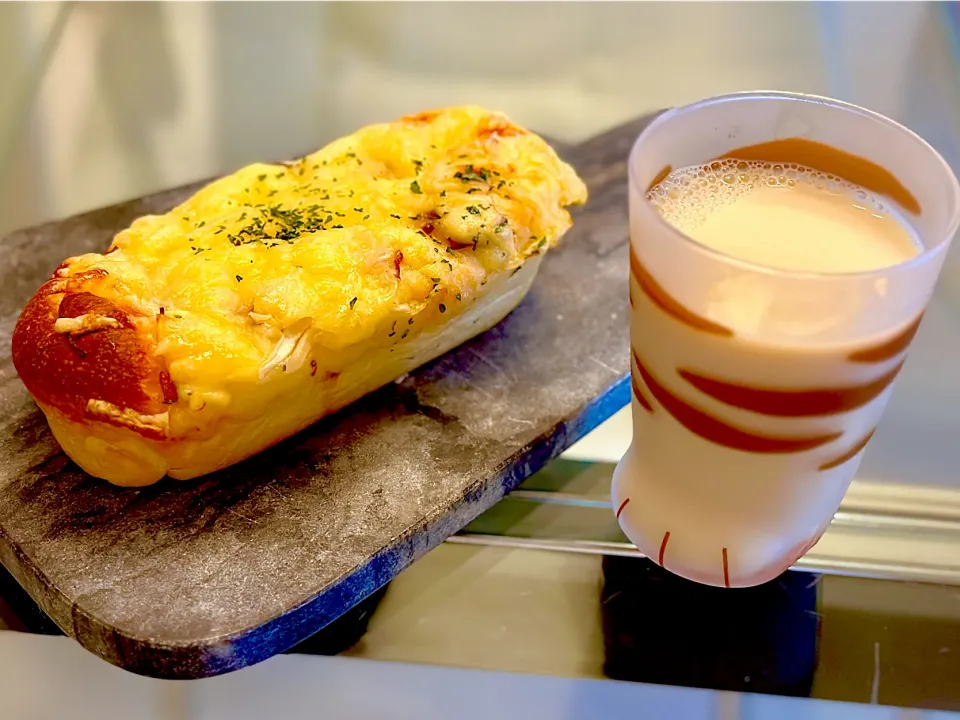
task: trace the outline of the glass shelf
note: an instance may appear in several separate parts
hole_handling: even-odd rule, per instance
[[[960,585],[960,491],[951,488],[854,481],[829,529],[815,548],[797,563],[796,570],[832,575],[955,585]],[[532,478],[447,542],[456,543],[626,557],[643,557],[621,532],[610,507],[609,486],[614,467],[611,463],[586,463],[560,459]]]

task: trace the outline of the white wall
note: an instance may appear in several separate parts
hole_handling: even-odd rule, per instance
[[[472,101],[504,109],[524,123],[563,139],[578,140],[644,112],[720,92],[763,87],[836,94],[914,124],[960,164],[955,65],[937,6],[912,3],[583,3],[227,3],[80,3],[75,6],[56,55],[45,74],[30,122],[36,137],[20,136],[19,144],[33,147],[43,182],[28,193],[36,211],[12,213],[24,198],[0,197],[0,227],[67,214],[224,171],[251,160],[300,153],[362,124],[424,107]],[[0,91],[11,87],[36,63],[35,46],[49,30],[58,2],[5,6],[2,11],[16,22],[0,22],[0,32],[14,41],[25,26],[33,42],[8,42],[0,53]],[[20,184],[23,167],[7,166],[0,173]]]

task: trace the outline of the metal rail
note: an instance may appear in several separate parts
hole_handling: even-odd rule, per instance
[[[832,524],[817,546],[796,563],[794,570],[823,574],[954,585],[960,586],[960,494],[951,489],[854,481]],[[532,490],[521,487],[486,514],[492,517],[503,512],[501,505],[529,504],[533,507],[521,515],[527,519],[522,533],[506,519],[503,532],[477,532],[470,527],[446,541],[454,544],[630,557],[643,557],[642,553],[630,542],[563,536],[550,530],[550,523],[538,523],[532,518],[538,507],[559,506],[585,536],[610,537],[613,520],[609,496],[560,491]]]

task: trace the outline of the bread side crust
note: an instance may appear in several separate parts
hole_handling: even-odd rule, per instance
[[[94,420],[124,428],[136,427],[141,434],[161,440],[166,438],[165,426],[168,406],[177,401],[176,392],[162,359],[155,354],[155,319],[127,304],[111,299],[111,279],[106,271],[99,270],[66,277],[60,269],[39,289],[22,312],[12,338],[12,359],[21,379],[38,403],[55,408],[65,417],[79,424]]]
[[[131,311],[100,304],[101,315],[116,319],[120,326],[97,320],[98,328],[74,338],[65,331],[53,327],[65,302],[56,278],[44,285],[25,310],[14,336],[14,364],[47,418],[54,435],[69,457],[88,473],[120,486],[146,486],[168,476],[177,479],[195,478],[229,466],[263,450],[495,326],[523,301],[537,273],[542,257],[534,255],[517,270],[493,275],[473,304],[390,346],[354,347],[340,373],[318,372],[308,328],[288,349],[283,372],[267,373],[259,382],[270,384],[271,410],[256,417],[240,417],[225,410],[212,427],[202,428],[198,439],[169,436],[169,407],[175,390],[163,380],[162,360],[155,356],[143,322],[138,325]],[[72,319],[97,303],[88,300],[65,303]],[[93,402],[83,385],[92,380],[98,381],[99,401]],[[70,343],[83,343],[85,356],[79,357]],[[341,366],[326,356],[322,367]]]

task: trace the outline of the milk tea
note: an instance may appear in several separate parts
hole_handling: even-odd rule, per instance
[[[731,327],[748,327],[761,306],[749,283],[732,276],[728,288],[719,288],[705,307],[686,307],[667,292],[633,247],[631,251],[631,317],[634,445],[619,467],[613,485],[614,508],[626,533],[648,556],[685,577],[712,585],[739,586],[756,584],[786,570],[816,542],[829,523],[874,432],[920,317],[871,344],[789,345],[766,343],[761,332],[745,337]],[[667,169],[646,193],[662,220],[708,251],[772,271],[824,274],[861,272],[902,264],[922,252],[922,244],[895,200],[853,181],[801,164],[732,156],[694,167]],[[797,319],[797,323],[830,321],[819,317]]]

